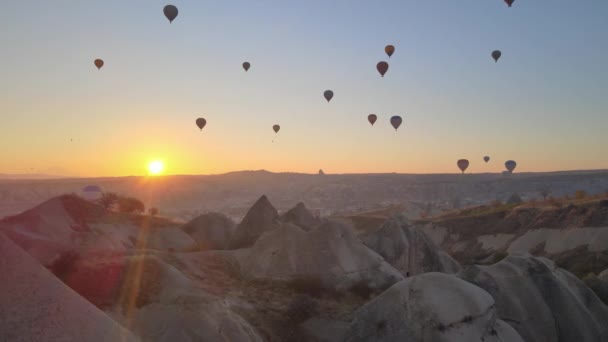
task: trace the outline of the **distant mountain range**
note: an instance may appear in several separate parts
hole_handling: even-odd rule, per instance
[[[51,179],[70,178],[74,178],[71,176],[59,175],[47,174],[43,173],[21,174],[8,174],[0,173],[0,179],[8,179],[12,180],[17,179]]]

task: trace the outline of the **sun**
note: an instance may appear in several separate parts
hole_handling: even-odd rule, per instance
[[[148,171],[150,175],[159,175],[163,173],[165,167],[164,162],[159,160],[157,160],[150,162],[148,165]]]

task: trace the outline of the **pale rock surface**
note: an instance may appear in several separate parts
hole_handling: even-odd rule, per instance
[[[199,216],[182,227],[182,230],[191,236],[202,250],[220,250],[227,249],[231,238],[236,228],[235,224],[231,219],[224,215],[219,213],[210,213]]]
[[[243,251],[238,255],[241,273],[246,277],[258,279],[275,280],[290,280],[301,277],[313,277],[321,279],[327,286],[343,289],[348,288],[354,284],[362,281],[372,288],[379,289],[387,287],[404,278],[400,272],[384,261],[382,257],[361,243],[350,228],[338,222],[328,221],[308,233],[293,225],[287,223],[275,230],[264,233],[252,248]]]
[[[553,262],[545,258],[536,258],[527,253],[516,253],[491,266],[471,266],[460,272],[460,277],[486,290],[496,300],[498,317],[513,326],[526,341],[608,341],[608,309],[594,293],[580,280],[570,273],[556,267]]]
[[[608,283],[608,269],[606,269],[604,270],[598,274],[598,279],[604,282]]]
[[[317,218],[316,219],[301,201],[293,208],[284,213],[281,217],[281,221],[287,223],[291,223],[301,228],[306,231],[310,231],[312,229],[316,226],[320,224],[321,221]]]
[[[411,277],[398,283],[357,310],[346,341],[405,341],[470,342],[474,341],[519,342],[523,341],[516,331],[496,317],[496,310],[494,300],[487,292],[452,275],[433,272]]]
[[[432,239],[425,234],[421,229],[410,226],[405,218],[397,217],[392,217],[376,230],[360,237],[364,244],[379,254],[389,263],[397,269],[405,276],[408,272],[411,275],[434,271],[448,273],[456,273],[461,269],[460,265],[452,258],[433,243]]]
[[[242,221],[236,228],[231,238],[230,247],[232,249],[246,248],[252,246],[261,235],[265,232],[274,230],[280,226],[279,217],[277,210],[272,205],[265,195],[258,199],[254,205],[250,209]]]

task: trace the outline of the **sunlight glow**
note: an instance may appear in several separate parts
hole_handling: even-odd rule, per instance
[[[149,175],[159,175],[163,173],[165,167],[163,162],[159,160],[157,160],[150,162],[148,165],[148,169]]]

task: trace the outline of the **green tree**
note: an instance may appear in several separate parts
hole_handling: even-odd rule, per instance
[[[544,201],[546,201],[548,196],[552,193],[551,192],[548,188],[542,188],[538,190],[539,194],[542,196]]]
[[[508,204],[518,204],[523,203],[523,201],[520,196],[516,193],[513,193],[506,202]]]
[[[120,197],[118,201],[118,203],[119,211],[123,213],[142,213],[145,211],[145,207],[143,203],[139,199],[132,197]]]
[[[98,199],[98,203],[103,207],[106,209],[109,209],[117,203],[119,199],[119,197],[116,193],[110,192],[106,192],[108,193],[103,193],[100,199]]]

